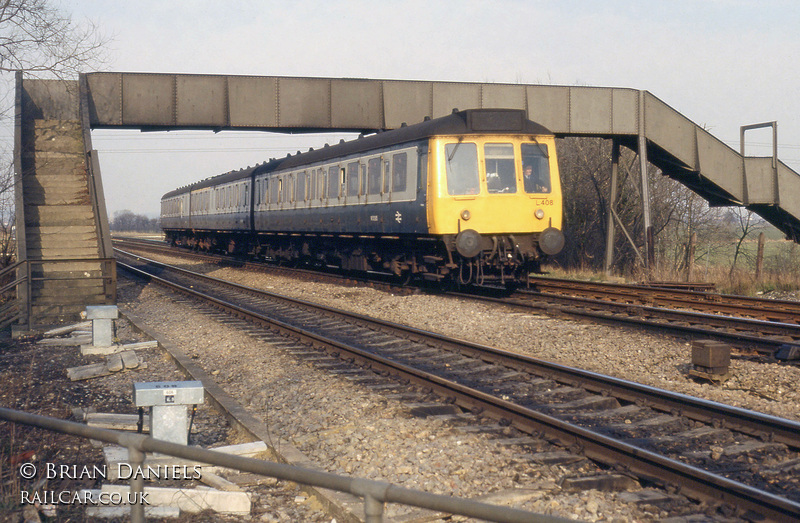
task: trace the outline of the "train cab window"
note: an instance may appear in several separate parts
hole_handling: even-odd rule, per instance
[[[392,159],[393,163],[392,174],[392,193],[405,192],[407,185],[407,153],[403,152],[403,153],[394,154]]]
[[[340,191],[341,183],[339,174],[339,170],[338,166],[331,166],[328,170],[328,198],[335,199],[340,197]]]
[[[447,180],[447,189],[449,195],[471,195],[478,194],[480,190],[478,172],[477,147],[475,143],[458,142],[445,145],[445,157]]]
[[[526,193],[550,193],[552,189],[547,145],[535,143],[523,143],[521,147],[523,170],[523,185]]]
[[[367,170],[367,195],[377,195],[381,193],[382,184],[381,169],[381,158],[373,158],[368,161]]]
[[[382,193],[387,195],[390,191],[391,181],[391,163],[388,159],[383,162],[383,186]]]
[[[359,162],[352,162],[347,165],[346,186],[346,196],[358,196],[360,188],[359,177]]]
[[[497,193],[517,193],[517,187],[514,148],[511,143],[487,143],[484,147],[485,166],[487,189],[490,194]]]

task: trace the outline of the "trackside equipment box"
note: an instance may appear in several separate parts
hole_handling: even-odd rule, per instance
[[[133,383],[133,400],[136,407],[150,407],[150,434],[153,438],[184,445],[188,444],[188,435],[189,431],[187,411],[189,405],[196,405],[204,403],[204,389],[200,381],[188,381],[176,382],[149,382]]]

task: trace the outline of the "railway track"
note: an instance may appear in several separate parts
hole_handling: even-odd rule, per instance
[[[770,362],[780,361],[776,357],[781,350],[794,347],[800,348],[800,324],[787,323],[677,309],[574,296],[555,294],[545,294],[534,291],[518,291],[511,296],[498,297],[483,295],[478,297],[471,293],[462,296],[525,309],[533,309],[539,312],[612,324],[622,324],[634,327],[651,329],[694,338],[706,338],[719,340],[729,344],[738,350],[740,356],[753,356],[760,355]],[[797,352],[793,359],[785,361],[790,364],[799,364]]]
[[[781,350],[795,348],[794,357],[784,361],[790,364],[800,364],[800,302],[725,295],[681,289],[576,281],[537,277],[531,279],[531,289],[520,290],[510,295],[498,289],[471,289],[467,292],[450,292],[450,294],[544,313],[669,332],[677,335],[721,340],[737,349],[739,356],[767,358],[763,361],[776,362],[775,356]],[[265,271],[263,264],[170,248],[163,243],[127,241],[118,243],[140,250],[181,256],[197,260]],[[402,287],[389,280],[319,272],[302,269],[269,267],[270,271],[284,271],[309,277],[355,281],[375,286],[385,286],[393,292],[412,292],[414,288]]]
[[[530,279],[531,290],[541,295],[556,296],[575,296],[623,304],[690,310],[705,313],[800,325],[800,302],[732,295],[723,295],[716,293],[683,289],[675,289],[657,286],[611,283],[602,283],[538,277]]]
[[[800,424],[596,374],[457,340],[212,279],[132,256],[141,277],[156,278],[146,272],[158,272],[158,281],[182,293],[198,296],[234,314],[303,340],[312,352],[320,350],[430,389],[464,409],[485,414],[531,434],[539,434],[568,448],[580,448],[585,456],[646,480],[668,485],[685,496],[726,504],[776,521],[800,518],[800,486],[796,477],[800,467]]]

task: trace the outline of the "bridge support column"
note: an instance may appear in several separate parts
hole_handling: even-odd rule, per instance
[[[644,230],[644,246],[645,256],[644,260],[647,271],[648,279],[650,278],[650,273],[653,268],[655,259],[654,252],[654,244],[653,231],[651,221],[649,189],[649,184],[647,175],[648,169],[647,140],[645,130],[645,110],[644,91],[639,91],[639,123],[638,144],[641,172],[641,182]]]
[[[620,150],[620,145],[618,139],[612,139],[612,165],[610,186],[610,195],[608,208],[607,227],[606,247],[604,267],[604,271],[607,276],[610,276],[613,263],[615,236],[615,211],[618,189],[618,181]]]
[[[614,258],[615,239],[617,226],[622,231],[640,263],[644,267],[649,267],[646,260],[631,234],[627,229],[617,213],[616,209],[619,190],[619,166],[621,154],[620,141],[615,137],[612,141],[612,163],[607,225],[606,248],[604,266],[605,274],[610,276]],[[625,171],[624,176],[631,179],[631,183],[638,196],[642,198],[643,193],[639,190],[631,170],[635,157],[629,165],[623,165]],[[645,202],[648,210],[649,210],[649,203]],[[652,235],[649,243],[652,247]]]

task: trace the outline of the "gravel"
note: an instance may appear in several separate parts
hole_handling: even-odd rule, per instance
[[[212,374],[221,386],[282,438],[289,441],[327,471],[393,482],[405,487],[458,496],[514,495],[514,505],[535,512],[591,521],[647,521],[704,509],[677,502],[633,504],[623,493],[591,491],[571,494],[558,486],[565,478],[603,473],[586,460],[572,464],[532,465],[529,454],[554,450],[547,442],[532,440],[525,446],[507,444],[498,438],[520,436],[512,429],[491,433],[476,432],[435,418],[412,418],[405,403],[341,377],[319,370],[267,341],[225,325],[167,297],[153,287],[120,286],[120,305],[160,330]],[[796,406],[800,397],[800,371],[796,367],[762,364],[736,360],[732,364],[734,377],[721,386],[695,382],[688,377],[690,350],[688,341],[634,330],[561,320],[468,301],[425,294],[397,295],[365,287],[349,287],[206,265],[204,271],[216,277],[509,350],[671,390],[787,418],[798,419]],[[390,506],[389,514],[396,518],[412,509]]]

